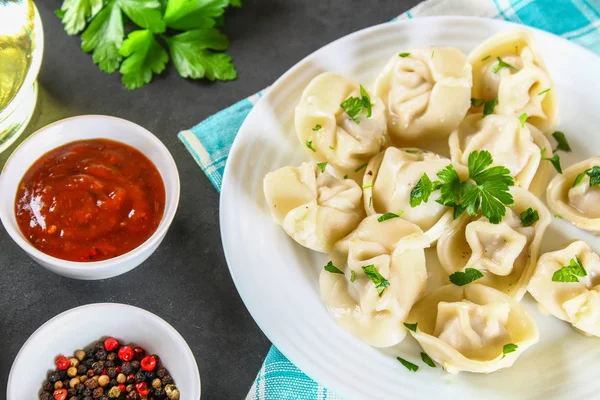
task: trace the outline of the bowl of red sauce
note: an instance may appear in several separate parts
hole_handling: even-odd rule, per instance
[[[56,122],[38,131],[25,141],[11,156],[0,175],[0,219],[12,239],[41,265],[54,272],[71,278],[91,280],[113,277],[131,270],[147,259],[161,243],[174,217],[179,200],[180,184],[176,165],[170,153],[160,140],[141,126],[119,118],[92,115],[71,118]]]

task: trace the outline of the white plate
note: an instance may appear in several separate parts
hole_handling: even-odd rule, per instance
[[[519,26],[502,21],[460,17],[432,17],[379,25],[347,36],[326,46],[304,59],[279,79],[246,119],[233,145],[224,176],[220,207],[220,219],[224,251],[236,286],[249,311],[269,339],[299,368],[329,389],[349,398],[418,399],[504,399],[597,398],[600,388],[596,374],[600,369],[600,339],[582,337],[566,324],[550,316],[541,316],[529,294],[523,301],[540,327],[540,342],[522,355],[512,368],[487,375],[463,373],[455,377],[426,366],[420,361],[418,344],[410,337],[398,346],[382,351],[366,345],[337,326],[320,300],[317,278],[327,257],[303,248],[292,240],[272,220],[264,200],[262,181],[266,173],[286,165],[296,165],[308,158],[294,131],[293,124],[294,109],[302,91],[311,78],[324,71],[338,72],[369,86],[390,57],[405,48],[427,45],[458,47],[466,53],[491,35]],[[560,99],[561,128],[569,138],[574,153],[561,153],[564,167],[600,152],[600,116],[597,112],[600,96],[597,80],[600,69],[600,59],[588,51],[558,37],[539,31],[533,31],[538,46],[555,81]],[[582,238],[600,251],[600,239],[573,227],[565,221],[556,219],[546,232],[543,251],[555,249],[571,238]],[[394,359],[398,355],[422,365],[417,373],[410,372]]]

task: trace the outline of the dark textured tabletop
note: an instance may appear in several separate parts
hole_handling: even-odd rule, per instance
[[[177,132],[190,127],[223,108],[268,86],[289,68],[313,51],[334,40],[357,30],[387,21],[419,2],[415,0],[245,0],[243,8],[228,10],[224,30],[231,38],[230,52],[238,71],[238,80],[228,83],[213,83],[190,81],[180,78],[172,65],[150,84],[132,93],[120,85],[120,74],[106,75],[93,64],[90,55],[80,51],[80,38],[67,36],[53,11],[61,5],[60,0],[36,0],[45,31],[45,53],[39,77],[40,93],[36,110],[27,132],[31,132],[54,121],[70,116],[86,114],[104,114],[125,118],[143,126],[158,136],[171,152],[177,164],[181,180],[181,197],[178,212],[168,234],[159,249],[141,266],[121,276],[101,281],[78,281],[57,276],[37,265],[11,240],[4,229],[0,229],[0,399],[4,398],[7,379],[13,359],[27,338],[42,324],[57,314],[76,306],[97,302],[119,302],[142,307],[164,318],[180,332],[194,352],[201,374],[203,399],[241,399],[245,397],[270,345],[244,306],[233,284],[223,255],[218,222],[218,194],[176,136]],[[1,165],[8,154],[1,154]]]

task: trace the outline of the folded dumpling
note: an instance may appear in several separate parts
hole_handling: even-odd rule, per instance
[[[305,89],[295,111],[295,125],[297,134],[302,146],[313,159],[320,161],[326,161],[339,170],[342,174],[353,174],[363,166],[388,143],[384,106],[380,99],[368,93],[358,84],[338,74],[327,72],[319,75],[313,79]]]
[[[494,165],[504,166],[510,170],[517,186],[528,190],[538,196],[542,194],[546,186],[553,167],[549,161],[542,160],[542,149],[544,153],[543,158],[552,158],[552,150],[551,145],[545,135],[532,125],[526,123],[522,124],[517,117],[501,115],[494,115],[470,114],[449,137],[449,144],[452,160],[459,174],[467,175],[468,159],[471,152],[479,150],[486,150],[490,152],[494,161]]]
[[[596,233],[600,233],[600,158],[593,157],[589,159],[566,168],[561,175],[557,175],[550,183],[547,189],[546,196],[549,208],[555,213],[579,228]]]
[[[505,293],[516,300],[520,300],[524,294],[537,261],[544,232],[551,221],[551,215],[542,202],[535,196],[526,190],[516,187],[511,187],[510,192],[514,200],[514,206],[506,208],[506,212],[499,224],[492,224],[487,218],[480,216],[470,216],[465,213],[453,222],[440,238],[437,245],[437,253],[441,265],[448,275],[464,271],[468,268],[475,268],[485,275],[476,282],[493,287]]]
[[[547,71],[543,61],[536,50],[532,36],[524,30],[517,30],[499,34],[488,39],[470,53],[469,58],[473,72],[473,83],[472,98],[488,101],[498,99],[493,113],[504,115],[519,117],[526,113],[526,120],[537,127],[545,133],[551,133],[557,124],[557,94],[551,77]]]
[[[319,252],[329,252],[333,244],[355,229],[365,214],[362,203],[362,191],[356,182],[350,179],[337,179],[324,170],[324,164],[318,165],[312,162],[306,162],[295,168],[288,166],[267,174],[264,179],[264,191],[268,206],[275,221],[282,226],[286,233],[301,245]]]
[[[448,372],[453,374],[463,371],[478,373],[488,373],[512,366],[518,357],[528,348],[538,342],[539,336],[537,326],[524,307],[508,296],[497,290],[480,284],[471,284],[462,287],[451,285],[441,287],[415,304],[408,318],[410,324],[416,324],[416,328],[411,333],[430,357],[437,362]]]
[[[444,138],[456,127],[466,114],[470,106],[472,80],[471,69],[466,57],[459,49],[447,47],[426,47],[407,50],[393,56],[375,82],[375,93],[385,104],[389,134],[393,142],[398,146],[430,139]]]
[[[452,210],[436,201],[440,196],[440,192],[435,190],[428,201],[411,208],[410,201],[411,192],[425,173],[432,180],[437,179],[436,174],[450,164],[450,160],[437,154],[417,149],[401,149],[389,147],[370,161],[363,178],[364,202],[367,214],[384,213],[390,212],[400,214],[402,218],[419,226],[434,244],[445,229],[452,221]]]
[[[588,336],[600,336],[600,257],[583,241],[579,240],[572,242],[560,250],[543,254],[537,263],[537,267],[529,285],[528,290],[537,301],[543,310],[562,320],[569,322],[580,332]]]
[[[389,347],[401,342],[407,333],[403,323],[412,306],[422,295],[426,288],[427,276],[424,249],[429,247],[429,239],[418,226],[400,218],[386,219],[385,215],[376,214],[368,217],[362,221],[355,231],[336,244],[330,256],[328,266],[321,272],[320,279],[321,296],[331,315],[340,326],[365,342],[376,347]]]

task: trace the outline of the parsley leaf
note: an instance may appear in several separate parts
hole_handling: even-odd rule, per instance
[[[350,281],[353,282],[356,280],[356,274],[354,270],[351,270],[351,274]]]
[[[111,0],[105,6],[90,23],[81,36],[82,42],[82,49],[86,52],[93,52],[93,60],[103,72],[110,73],[114,72],[118,69],[123,57],[120,55],[119,50],[125,38],[122,13],[117,0]]]
[[[466,268],[464,272],[456,272],[452,274],[449,278],[451,283],[458,286],[464,286],[485,276],[478,270],[473,268]]]
[[[373,184],[371,183],[369,184],[363,185],[362,187],[363,189],[367,189],[373,187]]]
[[[195,29],[176,35],[165,38],[173,59],[176,69],[182,77],[195,79],[204,78],[212,81],[217,80],[225,81],[234,79],[238,76],[235,68],[231,62],[231,57],[225,53],[215,52],[210,50],[216,50],[221,51],[227,49],[229,42],[226,36],[215,29],[211,28],[207,29]]]
[[[460,197],[462,190],[462,183],[454,167],[450,164],[444,169],[437,173],[438,178],[440,178],[441,182],[440,187],[441,195],[437,202],[447,206],[453,206],[460,201]]]
[[[592,187],[596,185],[600,184],[600,167],[598,166],[592,166],[594,167],[590,168],[579,174],[577,176],[574,182],[573,187],[574,187],[581,183],[581,182],[585,176],[585,175],[589,176],[589,187]]]
[[[400,357],[397,357],[397,360],[405,367],[410,371],[415,372],[420,368],[417,365],[410,362]]]
[[[166,29],[166,25],[162,17],[161,4],[158,0],[119,0],[119,6],[128,17],[137,25],[142,28],[148,29],[155,33],[163,33]]]
[[[318,168],[319,168],[322,173],[326,171],[325,170],[327,166],[328,163],[326,162],[320,162],[322,163],[317,163]]]
[[[503,68],[514,68],[513,66],[503,61],[501,57],[497,57],[498,64],[493,68],[493,72],[496,73],[497,73]]]
[[[506,343],[503,347],[503,357],[510,353],[514,352],[518,349],[518,345],[511,343],[507,344]]]
[[[484,102],[484,106],[483,115],[484,117],[488,115],[493,114],[495,108],[498,102],[498,99],[496,98],[488,101],[486,101]]]
[[[550,91],[551,89],[552,88],[548,88],[538,93],[538,95],[542,95]]]
[[[410,53],[406,52],[403,52],[399,54],[399,57],[404,58],[408,57],[409,55],[410,57]]]
[[[415,207],[419,205],[423,202],[427,202],[434,188],[433,184],[425,172],[417,184],[412,188],[410,195],[410,206]]]
[[[379,273],[374,265],[369,265],[361,267],[367,276],[375,285],[377,291],[380,297],[381,297],[385,289],[390,286],[390,282],[386,279]]]
[[[318,131],[323,127],[319,124],[316,124],[312,129],[314,131]]]
[[[378,218],[378,222],[383,222],[387,220],[400,217],[403,213],[403,211],[401,211],[401,212],[397,214],[389,212],[386,213],[382,215]]]
[[[324,270],[328,272],[333,273],[345,275],[344,272],[337,268],[332,262],[333,261],[329,261],[324,267]]]
[[[364,168],[368,165],[368,161],[367,163],[365,163],[356,168],[354,172],[358,172]]]
[[[313,144],[313,141],[311,140],[307,140],[306,143],[307,148],[308,148],[314,152],[316,152],[316,150]]]
[[[201,28],[211,28],[215,26],[215,19],[223,15],[225,9],[229,4],[229,0],[205,0],[201,1],[179,0],[169,0],[164,15],[164,20],[168,27],[175,29],[182,30]]]
[[[126,57],[120,67],[120,71],[123,76],[122,81],[128,89],[132,90],[138,88],[151,81],[153,73],[158,74],[163,71],[169,58],[162,46],[157,42],[152,32],[146,29],[131,32],[123,43],[119,51],[121,56]]]
[[[484,99],[471,98],[471,105],[475,107],[480,107],[480,106],[484,105],[485,101]]]
[[[89,19],[97,15],[103,7],[103,0],[64,0],[61,9],[63,13],[61,18],[65,31],[70,35],[74,35],[82,31],[85,27]]]
[[[578,257],[576,257],[570,260],[569,265],[563,267],[554,272],[552,277],[552,281],[557,282],[579,282],[579,277],[583,277],[587,276],[587,273]]]
[[[528,114],[526,113],[524,113],[519,116],[519,120],[521,124],[522,127],[524,127],[526,122],[528,118]]]
[[[554,156],[550,158],[546,158],[542,157],[541,160],[545,160],[551,162],[554,167],[559,174],[562,174],[562,168],[560,162],[560,158],[558,154],[554,154]],[[543,151],[542,154],[543,156]]]
[[[528,227],[533,225],[533,224],[539,220],[539,215],[537,210],[533,210],[531,207],[524,211],[520,214],[520,218],[524,227]]]
[[[491,55],[488,55],[484,57],[480,60],[482,61],[485,61],[491,58]]]
[[[57,17],[62,20],[64,18],[65,12],[64,10],[60,9],[55,9],[54,12]]]
[[[571,152],[571,148],[566,138],[566,136],[563,132],[559,131],[555,131],[552,135],[557,142],[557,148],[553,151],[561,150],[567,152]]]
[[[416,332],[417,327],[418,323],[410,324],[405,322],[403,323],[406,328],[414,332]]]
[[[360,121],[357,119],[362,112],[364,106],[362,98],[353,97],[349,97],[349,98],[343,101],[340,106],[348,116],[350,120],[354,121],[356,124],[360,124]]]
[[[429,366],[433,368],[436,368],[436,366],[434,362],[427,353],[423,352],[421,352],[421,357],[423,362]]]
[[[371,99],[368,93],[361,84],[360,86],[360,90],[363,106],[367,111],[367,118],[370,118],[372,115],[372,106]]]

